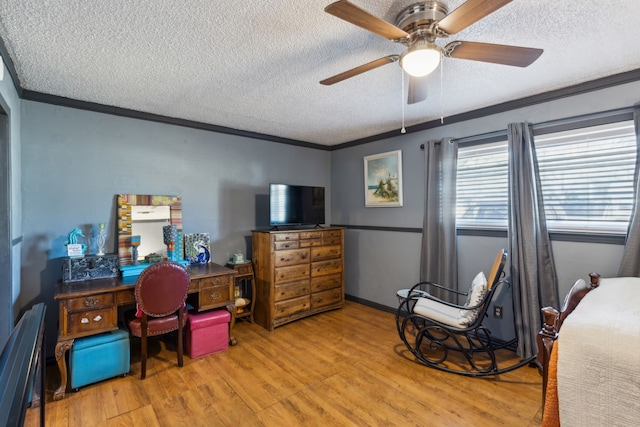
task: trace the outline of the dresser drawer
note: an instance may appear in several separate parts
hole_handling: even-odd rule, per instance
[[[338,229],[336,230],[328,230],[321,232],[324,234],[322,235],[323,239],[325,239],[339,237],[341,237],[342,233],[342,230]]]
[[[312,263],[311,275],[312,277],[321,276],[332,274],[341,273],[342,271],[342,259],[335,259],[337,260],[332,260],[316,262]]]
[[[311,260],[312,262],[325,260],[330,259],[334,259],[341,258],[342,252],[340,245],[332,245],[330,246],[323,246],[311,249]]]
[[[277,241],[287,241],[298,240],[299,236],[299,233],[278,233],[274,234],[274,240]]]
[[[211,287],[201,288],[199,294],[199,310],[222,305],[225,303],[232,301],[229,286],[225,285],[220,286],[215,286]]]
[[[274,254],[274,263],[276,267],[288,266],[301,264],[309,262],[309,249],[295,249],[293,250],[279,251]]]
[[[295,240],[296,241],[278,241],[274,242],[274,249],[277,251],[291,249],[295,249],[299,247],[299,241]]]
[[[224,285],[229,286],[231,282],[231,277],[227,275],[222,276],[216,276],[203,278],[198,280],[198,287],[201,291],[203,288],[215,286],[220,286]]]
[[[328,245],[342,245],[342,230],[330,230],[323,233],[323,244]]]
[[[322,244],[322,240],[321,238],[317,238],[315,239],[301,239],[300,242],[300,247],[310,247],[321,246]]]
[[[293,266],[285,267],[279,267],[274,269],[275,278],[274,283],[277,284],[289,282],[296,281],[309,278],[310,272],[310,264],[304,264],[302,265]]]
[[[276,319],[284,317],[303,311],[309,310],[310,306],[310,296],[306,296],[304,297],[300,297],[280,302],[275,303],[275,314],[274,318]]]
[[[289,283],[277,285],[274,288],[274,301],[281,301],[305,295],[309,295],[310,291],[310,285],[308,280],[304,280],[302,281]]]
[[[69,299],[67,302],[67,306],[69,311],[87,310],[96,309],[102,307],[109,306],[113,306],[114,302],[114,296],[111,292],[107,294],[103,294],[93,295],[85,297],[75,298]]]
[[[312,309],[341,302],[343,297],[341,288],[336,288],[336,289],[315,293],[311,295],[311,307]]]
[[[300,239],[302,240],[317,239],[321,239],[323,235],[324,231],[313,230],[315,231],[306,231],[300,232]]]
[[[342,288],[342,274],[334,274],[332,275],[316,277],[311,279],[311,292],[313,293],[327,290],[339,287]]]
[[[92,331],[113,329],[117,327],[117,308],[113,306],[99,309],[74,312],[70,312],[68,315],[68,324],[69,334],[74,334]]]

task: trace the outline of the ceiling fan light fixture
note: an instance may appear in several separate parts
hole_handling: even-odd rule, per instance
[[[435,43],[424,40],[417,40],[412,46],[403,53],[400,58],[400,64],[403,70],[414,77],[422,77],[434,71],[438,66],[441,59],[441,50]]]

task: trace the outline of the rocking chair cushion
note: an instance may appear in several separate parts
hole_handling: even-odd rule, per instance
[[[481,303],[487,293],[487,280],[483,273],[484,272],[479,272],[473,280],[469,291],[467,295],[467,299],[465,305],[467,307],[474,307]],[[475,309],[459,309],[459,321],[461,325],[467,326],[473,323],[478,317],[480,311],[480,307]]]
[[[434,320],[443,324],[458,328],[465,327],[459,323],[459,313],[460,309],[455,307],[450,306],[429,298],[424,298],[420,297],[417,301],[413,309],[413,312],[428,319]]]

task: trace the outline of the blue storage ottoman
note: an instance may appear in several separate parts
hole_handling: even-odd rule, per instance
[[[82,338],[76,339],[70,351],[69,358],[70,377],[71,389],[76,388],[130,372],[130,349],[129,332],[122,329]]]
[[[222,309],[199,313],[189,313],[185,339],[186,343],[186,350],[191,358],[195,358],[223,351],[228,349],[230,313],[226,310]]]

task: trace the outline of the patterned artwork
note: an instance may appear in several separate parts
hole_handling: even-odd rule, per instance
[[[192,264],[207,264],[210,260],[210,237],[208,233],[194,233],[192,234],[184,234],[184,246],[185,260]]]

